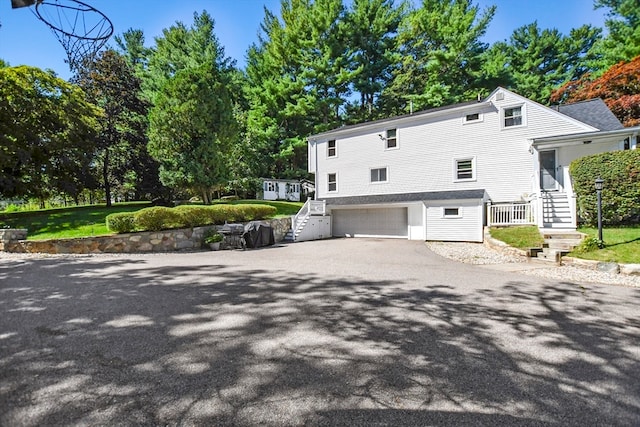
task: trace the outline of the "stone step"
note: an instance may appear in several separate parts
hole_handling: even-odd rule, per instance
[[[570,251],[580,244],[582,240],[572,239],[550,239],[546,240],[543,246],[544,247],[551,249],[563,250]]]

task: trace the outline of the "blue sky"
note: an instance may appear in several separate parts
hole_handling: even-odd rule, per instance
[[[279,11],[280,0],[83,0],[108,15],[114,25],[116,34],[120,34],[130,28],[143,29],[148,45],[152,44],[153,38],[160,35],[162,30],[179,21],[190,24],[195,11],[207,10],[216,20],[216,34],[224,47],[227,55],[235,59],[240,66],[244,66],[247,48],[256,41],[259,25],[264,16],[263,7],[275,12]],[[496,4],[498,8],[484,40],[490,43],[499,40],[507,39],[514,29],[537,20],[540,28],[556,28],[566,35],[570,29],[586,24],[604,27],[605,9],[594,10],[592,0],[476,0],[481,7]],[[65,52],[48,28],[27,8],[11,10],[11,0],[0,0],[0,57],[12,65],[23,64],[52,69],[65,79],[71,77],[65,61]]]

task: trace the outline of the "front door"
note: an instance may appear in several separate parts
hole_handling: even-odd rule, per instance
[[[540,181],[541,189],[546,191],[550,191],[557,190],[556,167],[556,153],[554,149],[549,151],[544,151],[540,152],[539,156],[540,162]]]

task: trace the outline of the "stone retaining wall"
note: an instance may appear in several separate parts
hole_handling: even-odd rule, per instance
[[[20,230],[14,229],[0,230],[0,250],[8,252],[31,253],[47,253],[51,254],[72,253],[80,254],[97,253],[123,253],[166,252],[198,249],[202,248],[202,239],[205,231],[212,228],[221,229],[223,226],[204,226],[185,229],[166,230],[158,232],[145,232],[118,234],[117,235],[66,239],[53,239],[34,241],[26,240],[27,230]],[[277,219],[265,220],[273,229],[276,243],[282,241],[291,226],[291,217]]]

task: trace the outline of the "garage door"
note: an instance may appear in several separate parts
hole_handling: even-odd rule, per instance
[[[407,208],[376,208],[374,209],[346,209],[338,210],[334,209],[331,211],[332,221],[333,236],[349,236],[353,237],[366,236],[408,237],[408,225]]]

